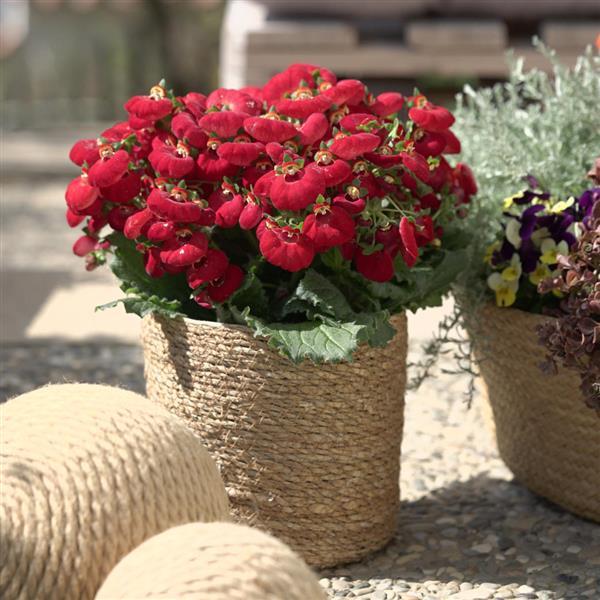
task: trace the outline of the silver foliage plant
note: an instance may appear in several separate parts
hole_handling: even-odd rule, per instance
[[[454,314],[442,321],[437,336],[425,346],[425,359],[417,365],[412,383],[415,388],[432,372],[441,355],[449,356],[457,367],[445,371],[471,374],[468,396],[472,398],[474,369],[471,343],[464,331],[468,319],[490,296],[485,284],[484,261],[485,250],[497,237],[502,225],[503,200],[527,187],[527,176],[534,176],[541,189],[549,191],[557,199],[577,196],[590,185],[585,176],[594,158],[600,154],[600,55],[590,47],[572,68],[561,64],[555,53],[535,38],[533,44],[551,64],[551,70],[547,73],[538,69],[525,70],[523,59],[509,55],[510,74],[507,82],[476,90],[467,85],[457,99],[455,131],[462,144],[461,160],[471,166],[478,183],[479,193],[472,203],[469,216],[460,226],[470,237],[469,260],[452,289],[457,299]]]

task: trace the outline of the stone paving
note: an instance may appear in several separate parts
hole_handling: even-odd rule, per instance
[[[405,435],[402,450],[401,492],[402,502],[397,533],[391,545],[362,562],[320,572],[321,582],[331,597],[382,600],[429,600],[433,599],[478,600],[507,598],[600,600],[600,526],[570,515],[517,485],[499,458],[486,419],[484,400],[477,398],[469,410],[463,400],[464,380],[441,375],[407,396]],[[4,182],[1,195],[2,299],[0,306],[0,401],[50,382],[80,381],[106,383],[143,392],[143,360],[136,338],[138,320],[113,311],[94,317],[90,295],[119,293],[106,272],[87,273],[69,251],[74,235],[63,223],[63,193],[67,168],[61,171],[62,178],[46,180],[41,166],[38,175]],[[418,343],[433,329],[441,311],[428,311],[409,321],[413,359],[420,357]],[[85,285],[98,285],[93,291]]]

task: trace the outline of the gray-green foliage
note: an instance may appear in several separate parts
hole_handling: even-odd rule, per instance
[[[535,40],[540,52],[553,64],[549,74],[536,69],[524,71],[522,59],[511,57],[510,81],[476,91],[467,86],[457,98],[456,121],[454,129],[462,144],[461,160],[473,168],[479,187],[479,193],[472,203],[470,218],[463,224],[472,235],[472,262],[463,279],[466,287],[477,288],[476,279],[481,277],[481,266],[485,248],[496,236],[501,226],[502,200],[526,187],[523,177],[533,174],[542,188],[563,199],[581,192],[589,186],[585,176],[595,157],[600,155],[600,57],[590,49],[577,62],[575,68],[567,68],[558,61],[554,53]]]

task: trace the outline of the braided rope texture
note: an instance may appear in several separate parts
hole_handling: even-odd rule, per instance
[[[265,533],[242,525],[219,523],[200,524],[194,523],[172,528],[151,538],[130,553],[114,568],[97,594],[96,600],[167,599],[197,598],[204,600],[324,600],[326,596],[315,576],[301,559],[287,546]]]
[[[215,464],[197,438],[165,410],[137,394],[106,386],[78,384],[48,386],[12,399],[0,407],[2,434],[0,459],[2,490],[0,510],[2,559],[0,567],[0,596],[3,600],[92,599],[106,576],[122,557],[149,537],[170,527],[188,522],[226,520],[229,514],[226,493]]]
[[[399,461],[402,435],[407,343],[406,317],[402,314],[392,319],[398,334],[385,348],[360,347],[351,363],[316,365],[307,361],[296,365],[272,349],[246,327],[202,322],[185,319],[169,320],[151,316],[144,318],[142,330],[148,396],[182,418],[202,439],[217,462],[226,485],[233,511],[239,521],[268,531],[292,547],[312,566],[331,566],[360,559],[386,544],[395,532],[399,502]]]
[[[563,368],[556,376],[544,374],[538,367],[544,359],[544,349],[537,341],[536,326],[548,318],[518,310],[485,306],[477,326],[483,345],[487,347],[480,361],[480,368],[493,412],[499,453],[517,479],[533,491],[575,514],[600,522],[600,420],[595,412],[586,407],[579,391],[577,375]]]

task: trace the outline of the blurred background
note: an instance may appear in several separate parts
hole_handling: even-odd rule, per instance
[[[78,235],[64,223],[64,188],[78,170],[66,158],[71,145],[79,137],[95,137],[101,130],[125,116],[121,104],[132,95],[145,92],[163,77],[176,92],[208,91],[218,85],[229,87],[263,84],[271,75],[295,61],[326,65],[342,77],[362,77],[374,93],[387,89],[410,93],[416,85],[434,100],[452,107],[455,93],[468,83],[476,87],[504,79],[507,73],[505,53],[512,47],[528,66],[548,67],[530,45],[535,34],[555,48],[563,61],[572,65],[585,46],[594,42],[600,30],[600,1],[592,0],[228,0],[0,0],[1,137],[0,160],[2,179],[0,191],[0,341],[16,345],[42,339],[83,340],[114,339],[131,342],[137,338],[138,321],[117,310],[95,314],[92,307],[120,296],[107,268],[87,273],[81,260],[71,255],[71,245]],[[435,321],[435,311],[414,322],[418,339],[427,335]]]

